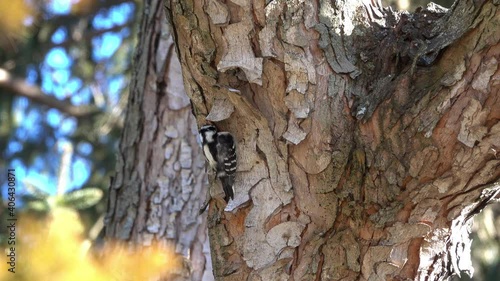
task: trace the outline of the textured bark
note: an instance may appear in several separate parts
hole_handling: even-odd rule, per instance
[[[499,191],[500,99],[498,61],[500,57],[500,14],[497,1],[459,1],[448,11],[432,5],[413,14],[394,13],[370,1],[167,0],[166,4],[179,52],[186,88],[199,124],[214,120],[219,128],[233,133],[238,141],[239,165],[235,186],[236,198],[226,207],[221,199],[212,201],[209,211],[209,231],[216,280],[441,280],[460,270],[470,271],[468,230],[471,216]]]
[[[125,125],[117,156],[117,172],[110,188],[108,212],[106,218],[106,235],[109,240],[125,241],[133,245],[151,245],[152,241],[168,245],[174,244],[176,252],[187,258],[182,267],[167,280],[213,280],[210,265],[206,224],[206,216],[199,216],[198,211],[205,197],[206,178],[203,159],[200,148],[196,140],[197,130],[195,120],[191,112],[190,103],[184,91],[180,66],[171,35],[168,30],[162,1],[151,0],[145,4],[138,45],[134,60],[134,67]]]

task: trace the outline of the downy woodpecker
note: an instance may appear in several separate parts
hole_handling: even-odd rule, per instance
[[[211,125],[203,125],[199,131],[201,139],[204,154],[209,164],[210,168],[216,172],[216,177],[220,178],[225,195],[224,200],[227,202],[234,197],[234,193],[233,186],[237,164],[236,148],[233,136],[228,132],[219,132],[215,126]]]

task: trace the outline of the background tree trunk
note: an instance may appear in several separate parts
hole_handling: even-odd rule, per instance
[[[239,165],[235,186],[237,198],[226,207],[221,199],[212,202],[209,211],[209,229],[216,280],[441,280],[460,270],[470,271],[468,230],[472,216],[499,192],[500,101],[498,61],[500,57],[500,15],[497,1],[459,1],[448,11],[432,5],[413,14],[395,13],[382,7],[374,1],[272,1],[166,0],[166,6],[172,23],[183,71],[185,86],[199,125],[213,120],[220,129],[232,132],[238,141]]]
[[[137,245],[150,245],[153,241],[168,245],[174,242],[176,251],[188,259],[178,271],[168,280],[214,280],[211,271],[207,234],[206,217],[197,214],[205,196],[206,177],[202,152],[196,140],[197,131],[195,119],[191,112],[190,103],[184,91],[180,66],[171,35],[168,30],[162,0],[145,2],[140,36],[134,60],[134,67],[125,125],[117,157],[117,172],[110,189],[108,212],[106,219],[106,237],[111,240],[117,239]]]

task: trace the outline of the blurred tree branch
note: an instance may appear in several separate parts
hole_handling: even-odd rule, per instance
[[[89,31],[85,32],[81,30],[75,31],[72,32],[68,39],[62,42],[58,43],[53,43],[50,41],[47,42],[46,48],[61,47],[67,47],[77,43],[85,42],[89,42],[93,38],[104,34],[108,32],[118,32],[125,28],[133,26],[134,22],[133,21],[129,21],[121,25],[117,25],[110,28],[92,31],[92,32]]]
[[[101,110],[94,106],[76,106],[68,102],[59,100],[46,94],[37,86],[30,84],[23,79],[14,77],[6,70],[0,67],[0,89],[10,90],[13,94],[26,97],[35,102],[60,110],[62,112],[78,118],[82,117],[86,117],[100,112]]]

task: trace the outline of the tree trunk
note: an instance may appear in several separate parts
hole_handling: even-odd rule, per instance
[[[498,193],[500,172],[500,90],[498,62],[500,58],[500,16],[498,1],[459,1],[448,11],[433,4],[412,14],[395,12],[383,8],[375,1],[323,1],[167,0],[166,5],[173,28],[183,71],[185,86],[199,125],[212,121],[221,129],[233,133],[238,141],[239,166],[235,185],[236,197],[227,207],[219,197],[210,204],[208,222],[214,272],[217,280],[440,280],[460,271],[471,272],[468,233],[470,218]]]
[[[185,94],[180,65],[168,27],[162,0],[152,0],[145,3],[140,35],[134,61],[134,67],[125,125],[117,156],[117,172],[110,188],[108,212],[106,218],[106,235],[109,240],[120,240],[135,245],[151,245],[152,241],[167,244],[175,243],[175,250],[188,259],[176,273],[170,276],[169,280],[213,280],[210,266],[207,235],[206,216],[199,216],[199,209],[205,197],[206,181],[204,162],[201,150],[196,140],[197,131],[195,118],[192,114],[189,100]]]

